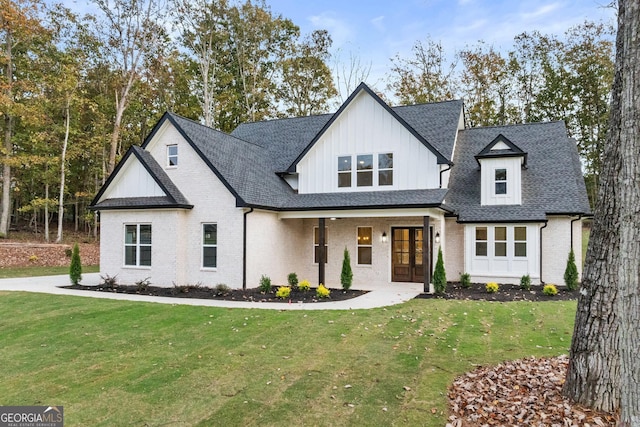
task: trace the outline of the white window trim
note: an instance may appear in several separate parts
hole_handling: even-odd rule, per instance
[[[169,144],[167,145],[166,146],[166,167],[169,169],[174,169],[178,167],[179,163],[179,153],[178,144]],[[170,156],[169,151],[171,147],[175,147],[176,149],[176,155],[171,155]],[[175,157],[176,161],[176,165],[171,165],[170,163],[170,159],[171,157]]]
[[[508,168],[504,167],[496,167],[493,171],[493,189],[492,187],[493,196],[499,198],[509,198],[509,172]],[[496,180],[496,172],[499,170],[505,170],[506,180]],[[505,193],[498,194],[496,191],[496,185],[499,183],[505,183]]]
[[[218,271],[218,256],[217,247],[218,249],[217,236],[215,245],[211,244],[204,244],[204,225],[216,225],[216,235],[218,230],[217,225],[219,224],[216,222],[202,222],[200,227],[201,235],[201,239],[200,262],[200,271]],[[204,247],[216,247],[216,267],[206,267],[202,264],[204,264]]]
[[[151,223],[142,222],[144,223],[123,223],[123,251],[122,256],[123,264],[123,268],[131,269],[135,269],[150,270],[153,264],[153,228]],[[140,244],[140,225],[147,225],[151,226],[151,230],[152,234],[151,244]],[[148,266],[144,265],[140,265],[140,246],[150,247],[152,252],[151,265]],[[132,265],[126,264],[126,247],[136,247],[136,264]],[[136,244],[127,244],[126,241],[127,226],[136,226]]]
[[[373,230],[374,230],[372,226],[356,226],[356,252],[355,256],[356,260],[356,265],[360,267],[367,267],[372,268],[373,264]],[[370,244],[366,245],[361,244],[358,242],[359,228],[367,228],[371,229],[371,240]],[[359,248],[371,248],[371,263],[367,264],[359,264]]]
[[[490,227],[485,225],[477,225],[473,227],[473,256],[477,258],[487,259],[490,255],[490,250],[489,252],[490,244],[489,235],[490,231]],[[477,255],[476,247],[478,242],[484,242],[486,245],[486,255]],[[486,228],[486,235],[487,235],[485,240],[477,240],[476,233],[478,228]]]

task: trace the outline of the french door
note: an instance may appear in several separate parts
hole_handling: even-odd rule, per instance
[[[411,282],[424,283],[425,266],[423,264],[423,240],[423,227],[398,227],[392,229],[392,281],[397,282]],[[427,269],[431,270],[432,249],[432,244],[428,244]],[[432,236],[429,237],[429,242],[432,242]],[[430,228],[430,235],[432,235],[432,231]]]

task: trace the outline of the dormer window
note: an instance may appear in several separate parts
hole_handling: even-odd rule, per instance
[[[167,148],[167,167],[177,167],[178,163],[178,146],[176,145],[168,145]]]
[[[507,169],[501,168],[499,169],[495,169],[495,175],[494,173],[495,178],[494,185],[496,195],[507,195]]]

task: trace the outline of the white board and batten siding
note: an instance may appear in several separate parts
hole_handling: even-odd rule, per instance
[[[154,197],[167,196],[146,169],[138,160],[135,156],[130,156],[121,170],[102,197],[101,200],[117,198]]]
[[[522,157],[501,157],[503,158],[480,159],[481,169],[481,205],[521,205],[521,181]],[[506,169],[507,177],[507,190],[506,194],[495,194],[495,171],[498,169]]]
[[[331,125],[297,165],[299,193],[320,193],[366,191],[381,191],[438,188],[440,168],[437,163],[437,157],[395,118],[366,92],[361,92]],[[377,172],[377,154],[393,153],[393,186],[375,186],[376,178],[373,186],[357,187],[356,182],[356,159],[358,155],[373,154],[374,176]],[[352,156],[352,187],[338,187],[338,158],[342,156]]]

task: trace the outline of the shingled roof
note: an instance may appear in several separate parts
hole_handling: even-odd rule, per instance
[[[455,211],[459,222],[504,222],[545,221],[550,214],[589,214],[590,209],[575,142],[567,137],[567,132],[563,122],[553,122],[467,129],[459,132],[447,198],[446,205]],[[500,133],[527,154],[529,166],[522,170],[522,205],[481,206],[480,169],[474,156],[482,151]]]

